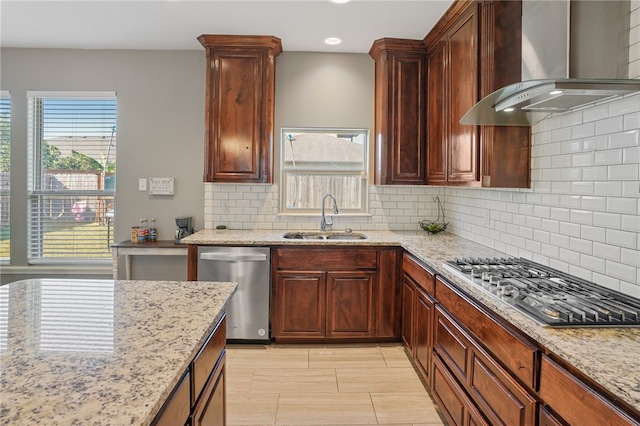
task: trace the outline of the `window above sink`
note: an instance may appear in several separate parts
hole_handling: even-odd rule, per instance
[[[280,214],[318,214],[321,210],[323,197],[329,192],[335,196],[341,214],[361,214],[367,212],[368,190],[368,129],[326,128],[281,128],[281,168]]]

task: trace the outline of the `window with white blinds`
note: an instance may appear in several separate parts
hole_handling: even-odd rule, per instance
[[[10,256],[10,166],[11,118],[11,99],[8,91],[0,91],[0,261],[7,261]]]
[[[114,234],[116,158],[116,114],[117,100],[114,92],[71,93],[67,92],[28,92],[29,108],[29,137],[30,147],[28,184],[29,190],[29,211],[28,256],[30,264],[41,261],[90,262],[110,259]]]

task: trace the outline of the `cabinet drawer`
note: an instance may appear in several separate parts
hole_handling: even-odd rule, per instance
[[[585,425],[589,424],[596,425],[619,426],[639,425],[640,422],[629,417],[603,396],[597,393],[575,376],[548,357],[543,355],[541,365],[539,394],[543,401],[562,417],[564,421],[572,425]]]
[[[281,270],[297,270],[304,271],[323,270],[333,271],[344,270],[375,269],[377,266],[377,248],[325,248],[305,247],[304,249],[298,248],[293,249],[285,248],[280,248],[276,250],[277,258],[277,268]]]
[[[436,281],[436,300],[464,326],[473,334],[477,341],[481,342],[495,358],[499,360],[519,379],[532,390],[536,388],[536,373],[535,366],[539,351],[537,347],[507,328],[496,320],[489,312],[482,309],[467,296],[443,281],[438,277]]]
[[[466,382],[468,378],[469,361],[472,356],[470,344],[457,324],[450,319],[442,310],[440,306],[436,306],[436,325],[434,346],[444,361],[454,373],[460,381]]]
[[[500,366],[478,348],[473,347],[472,364],[469,384],[471,397],[477,402],[480,409],[493,424],[501,424],[513,426],[533,426],[535,422],[536,408],[537,403],[534,397],[528,394],[526,390],[521,386]]]
[[[159,415],[152,424],[155,426],[173,426],[186,424],[190,414],[190,375],[187,371],[167,401],[165,405],[162,409]]]
[[[195,404],[203,388],[214,369],[224,349],[226,341],[226,316],[218,324],[201,350],[196,356],[192,364],[192,375],[193,391],[191,395],[191,405]]]
[[[432,391],[434,397],[450,423],[457,426],[466,426],[479,425],[487,426],[489,425],[473,405],[463,390],[441,361],[436,354],[433,358],[432,383]]]
[[[405,253],[403,257],[403,272],[408,275],[424,290],[432,297],[435,293],[435,282],[434,275],[417,263],[415,259]]]

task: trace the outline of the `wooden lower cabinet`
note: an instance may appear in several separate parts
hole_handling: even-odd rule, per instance
[[[225,358],[224,354],[220,360],[222,366],[215,369],[215,374],[212,374],[200,396],[193,410],[191,426],[222,426],[226,425],[226,394],[225,389],[226,377]]]
[[[640,419],[632,417],[620,409],[609,399],[595,390],[569,371],[546,355],[543,355],[541,361],[539,394],[545,404],[552,408],[564,422],[570,425],[596,425],[619,426],[640,425]],[[549,422],[545,424],[555,424]],[[558,422],[557,418],[553,419]]]
[[[399,331],[397,277],[397,259],[399,251],[373,247],[304,247],[276,247],[272,253],[273,282],[272,289],[272,336],[278,342],[311,341],[398,341]]]
[[[373,289],[375,278],[375,273],[359,271],[352,272],[327,272],[327,316],[326,320],[327,328],[326,333],[327,337],[371,337],[373,333]]]
[[[433,323],[435,302],[432,295],[434,284],[434,275],[425,269],[412,257],[405,254],[403,260],[403,274],[402,295],[403,301],[402,320],[402,340],[414,363],[426,384],[430,382],[431,362],[431,356],[433,344]]]
[[[225,349],[226,337],[226,320],[223,316],[194,358],[190,361],[188,369],[169,397],[152,423],[152,425],[171,426],[189,425],[194,426],[224,426],[226,422],[226,402],[225,367],[226,353]]]
[[[272,300],[276,307],[272,324],[272,333],[274,337],[314,337],[321,338],[325,336],[326,288],[326,272],[297,272],[287,271],[276,273],[274,284],[276,299]]]
[[[453,425],[463,426],[482,425],[489,426],[490,424],[481,415],[467,396],[464,391],[450,373],[438,357],[434,356],[432,364],[432,382],[431,386],[432,394],[449,423]]]
[[[481,343],[442,306],[436,305],[435,312],[434,352],[450,373],[449,377],[464,390],[474,405],[489,423],[516,426],[532,426],[536,424],[537,408],[537,401],[532,391],[520,384],[513,373],[505,368],[500,361],[509,365],[509,360],[497,360],[484,349]],[[439,287],[437,282],[436,295]]]

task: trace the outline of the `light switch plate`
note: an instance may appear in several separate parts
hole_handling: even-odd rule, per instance
[[[146,178],[139,178],[139,191],[146,191],[147,189],[147,182]]]

